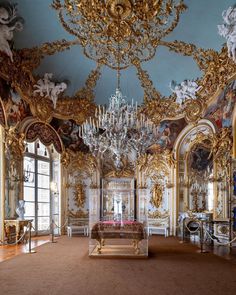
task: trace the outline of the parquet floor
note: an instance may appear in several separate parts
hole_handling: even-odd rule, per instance
[[[20,254],[25,253],[29,250],[29,248],[28,244],[20,244],[18,245],[10,245],[0,246],[0,262],[11,258],[15,256]],[[51,241],[50,237],[48,236],[41,236],[37,237],[33,237],[32,240],[32,249],[43,244]]]

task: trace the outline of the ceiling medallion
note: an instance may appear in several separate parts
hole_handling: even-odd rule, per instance
[[[170,33],[178,24],[180,14],[187,8],[182,0],[101,0],[54,0],[52,5],[58,12],[60,21],[64,28],[71,34],[77,37],[84,50],[84,54],[88,57],[96,61],[102,60],[104,64],[114,69],[117,69],[117,57],[119,50],[117,47],[117,42],[121,43],[121,49],[120,68],[126,68],[130,66],[135,59],[141,62],[149,60],[154,56],[160,40]]]

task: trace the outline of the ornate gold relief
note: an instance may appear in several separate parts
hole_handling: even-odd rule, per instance
[[[9,153],[14,160],[21,160],[24,152],[25,146],[24,142],[25,136],[23,133],[19,133],[16,128],[16,125],[15,127],[11,127],[6,130],[5,135],[5,143],[6,151],[9,151]]]
[[[170,217],[169,216],[169,211],[159,212],[161,211],[155,210],[157,211],[150,212],[148,213],[148,217],[151,218],[158,219],[158,218],[162,219]]]
[[[33,86],[36,84],[38,77],[34,77],[32,73],[34,69],[38,67],[45,55],[51,55],[57,52],[62,51],[77,43],[77,41],[67,41],[63,40],[50,43],[46,43],[41,46],[30,49],[25,49],[14,51],[14,63],[11,63],[7,57],[2,53],[0,51],[0,59],[2,59],[0,76],[15,88],[19,94],[30,106],[32,114],[41,121],[50,122],[53,116],[60,119],[74,119],[79,124],[83,123],[87,117],[94,115],[96,106],[93,102],[94,96],[93,90],[101,74],[100,69],[101,71],[102,61],[98,63],[96,69],[91,71],[86,82],[84,87],[77,92],[73,97],[67,97],[59,96],[58,104],[55,110],[52,103],[47,97],[42,97],[39,95],[35,95]]]
[[[74,189],[74,193],[73,191],[75,205],[80,208],[85,206],[86,197],[84,189],[84,185],[81,181],[80,183],[75,184]]]
[[[87,211],[85,211],[81,209],[78,209],[80,210],[73,212],[75,211],[69,210],[68,211],[68,217],[77,218],[88,218],[89,216],[89,212]]]
[[[67,168],[68,174],[73,174],[74,171],[80,172],[90,177],[91,177],[94,172],[97,168],[97,162],[95,158],[91,154],[87,154],[80,152],[74,152],[68,149],[66,149],[63,153],[61,159],[61,163]]]
[[[225,164],[226,164],[225,161],[229,160],[230,157],[232,152],[232,144],[233,146],[232,139],[232,132],[231,128],[227,127],[225,127],[221,129],[219,133],[214,136],[213,141],[212,151],[214,156],[215,161],[220,162],[218,161],[223,161],[222,164],[222,169]]]
[[[178,119],[184,117],[189,122],[196,122],[202,118],[204,111],[212,98],[219,90],[224,88],[230,79],[235,75],[236,71],[235,64],[227,55],[227,48],[223,47],[220,53],[213,50],[206,50],[199,48],[192,44],[188,44],[184,42],[180,41],[169,42],[165,41],[160,41],[160,45],[166,46],[170,50],[180,54],[193,57],[199,68],[204,73],[202,78],[196,81],[201,88],[197,95],[197,99],[193,100],[187,100],[182,106],[176,105],[174,95],[167,97],[163,97],[155,88],[147,72],[143,70],[139,61],[133,59],[133,63],[137,70],[137,75],[144,90],[144,105],[140,111],[150,118],[154,123],[159,124],[162,120],[170,118]]]
[[[152,206],[157,208],[161,205],[162,201],[164,188],[162,184],[158,183],[155,183],[152,188],[151,191],[151,197],[150,202],[152,205]]]
[[[122,177],[126,178],[135,176],[134,175],[134,171],[133,170],[128,168],[129,167],[126,167],[120,170],[114,170],[110,171],[104,175],[104,178],[108,178],[112,177],[117,178],[124,178]]]
[[[182,0],[165,1],[161,0],[157,1],[139,1],[122,0],[94,1],[89,4],[87,0],[76,1],[58,0],[53,0],[52,7],[58,11],[58,16],[61,23],[65,30],[77,38],[84,49],[84,54],[89,58],[96,61],[102,58],[106,65],[114,69],[118,67],[126,68],[130,66],[133,58],[143,61],[150,60],[154,55],[160,40],[174,30],[178,23],[180,15],[187,8]],[[118,41],[121,46],[122,53],[121,55],[117,45]],[[118,66],[117,61],[118,57],[120,61]]]
[[[163,171],[167,176],[169,173],[169,169],[176,164],[176,160],[174,159],[173,154],[170,150],[166,150],[161,154],[152,154],[154,155],[149,154],[145,154],[138,158],[137,163],[137,164],[139,171],[146,171],[148,177],[154,170],[158,170]]]

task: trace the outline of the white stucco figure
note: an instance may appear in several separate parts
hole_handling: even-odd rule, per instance
[[[16,212],[18,216],[19,221],[20,220],[24,220],[25,208],[25,201],[23,200],[19,200],[19,204],[16,209]]]
[[[23,28],[24,19],[18,16],[17,15],[16,5],[5,2],[1,4],[0,5],[0,51],[4,52],[11,60],[13,63],[13,56],[9,42],[12,41],[14,31],[21,31]]]
[[[220,35],[226,39],[226,41],[228,52],[228,56],[233,59],[234,62],[236,62],[236,7],[229,7],[227,10],[223,11],[222,16],[224,21],[223,24],[219,25],[218,26],[218,31],[219,35]]]
[[[63,92],[67,88],[67,84],[63,82],[61,83],[56,83],[51,81],[53,74],[51,73],[45,73],[44,76],[44,78],[38,80],[37,82],[38,83],[33,86],[37,89],[32,93],[37,94],[39,93],[42,98],[44,96],[49,98],[52,100],[54,108],[56,108],[56,104],[58,99],[59,94]]]
[[[194,81],[189,80],[185,80],[179,84],[177,84],[177,82],[173,80],[172,80],[169,85],[169,86],[172,91],[172,92],[176,94],[176,103],[181,104],[187,99],[196,99],[196,94],[201,88],[201,86],[197,86],[199,85]]]

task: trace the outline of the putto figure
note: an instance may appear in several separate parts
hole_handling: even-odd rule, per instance
[[[229,7],[227,10],[223,11],[222,16],[224,21],[223,24],[219,25],[218,26],[218,31],[219,35],[223,36],[226,40],[228,51],[228,56],[233,59],[234,62],[236,62],[236,8],[235,6],[233,7]]]
[[[4,52],[10,59],[13,63],[13,56],[9,42],[12,41],[14,31],[21,31],[23,28],[24,21],[22,17],[18,16],[17,17],[17,13],[16,4],[11,4],[5,1],[2,3],[0,3],[0,51]]]
[[[176,103],[180,104],[184,103],[186,99],[196,99],[196,94],[202,87],[200,86],[194,81],[189,80],[185,80],[179,84],[177,84],[177,82],[173,80],[172,80],[169,85],[169,86],[172,91],[172,92],[176,94]]]
[[[61,83],[56,83],[50,80],[51,79],[52,79],[53,74],[51,73],[45,73],[44,76],[44,78],[38,80],[37,82],[38,83],[33,86],[37,89],[32,93],[37,94],[39,93],[42,98],[44,96],[50,98],[53,103],[54,108],[56,108],[56,104],[58,99],[59,94],[63,92],[67,88],[67,84],[63,82]]]

